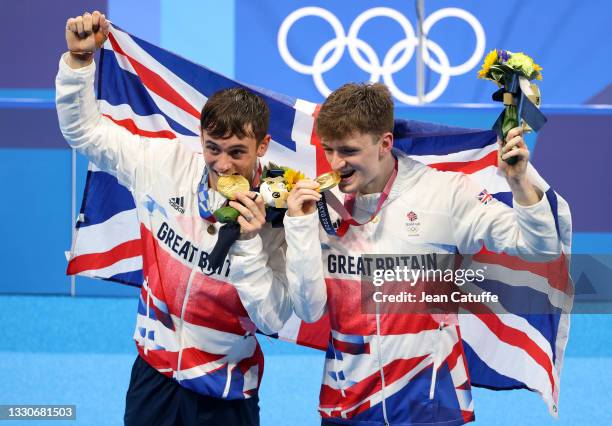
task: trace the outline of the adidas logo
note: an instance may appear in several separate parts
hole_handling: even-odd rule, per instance
[[[169,201],[170,206],[171,206],[180,213],[182,214],[185,212],[184,205],[184,197],[173,197],[175,198],[170,198]]]

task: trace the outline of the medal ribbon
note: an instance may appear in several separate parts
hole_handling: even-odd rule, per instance
[[[354,207],[356,197],[354,193],[346,195],[343,203],[330,191],[327,195],[323,192],[321,199],[316,203],[321,224],[325,230],[330,235],[335,235],[341,237],[349,230],[350,226],[362,226],[373,220],[379,213],[391,190],[393,184],[397,176],[398,168],[398,163],[396,158],[394,169],[383,190],[377,204],[376,210],[366,222],[361,223],[354,219],[351,213]],[[341,221],[337,229],[334,228],[327,208],[327,204],[341,216]]]
[[[200,216],[205,220],[214,223],[216,222],[216,219],[211,211],[209,207],[209,196],[208,192],[209,186],[208,182],[209,174],[208,168],[206,165],[200,182],[198,188],[198,204]]]

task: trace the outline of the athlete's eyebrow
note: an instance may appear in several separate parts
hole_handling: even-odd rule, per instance
[[[243,144],[235,144],[227,148],[227,150],[243,149],[248,150],[249,148],[247,145]],[[207,139],[206,141],[205,139],[205,144],[210,145],[217,148],[222,148],[217,143],[211,140]]]

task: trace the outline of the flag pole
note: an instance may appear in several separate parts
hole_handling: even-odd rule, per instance
[[[417,27],[417,37],[418,39],[417,52],[416,73],[417,79],[416,83],[417,91],[418,104],[425,104],[424,93],[425,78],[424,71],[424,52],[425,36],[423,32],[424,6],[424,0],[417,0],[416,3]]]

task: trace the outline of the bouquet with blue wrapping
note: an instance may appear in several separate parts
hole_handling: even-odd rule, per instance
[[[530,81],[542,79],[541,68],[531,57],[523,53],[515,53],[504,50],[495,49],[486,56],[482,68],[478,73],[478,78],[492,80],[500,87],[492,96],[492,100],[504,103],[505,107],[493,126],[499,138],[504,141],[508,131],[513,128],[523,124],[524,132],[537,131],[547,122],[546,118],[538,108],[541,102],[539,88]],[[512,157],[506,161],[510,164],[517,162],[517,157]]]

